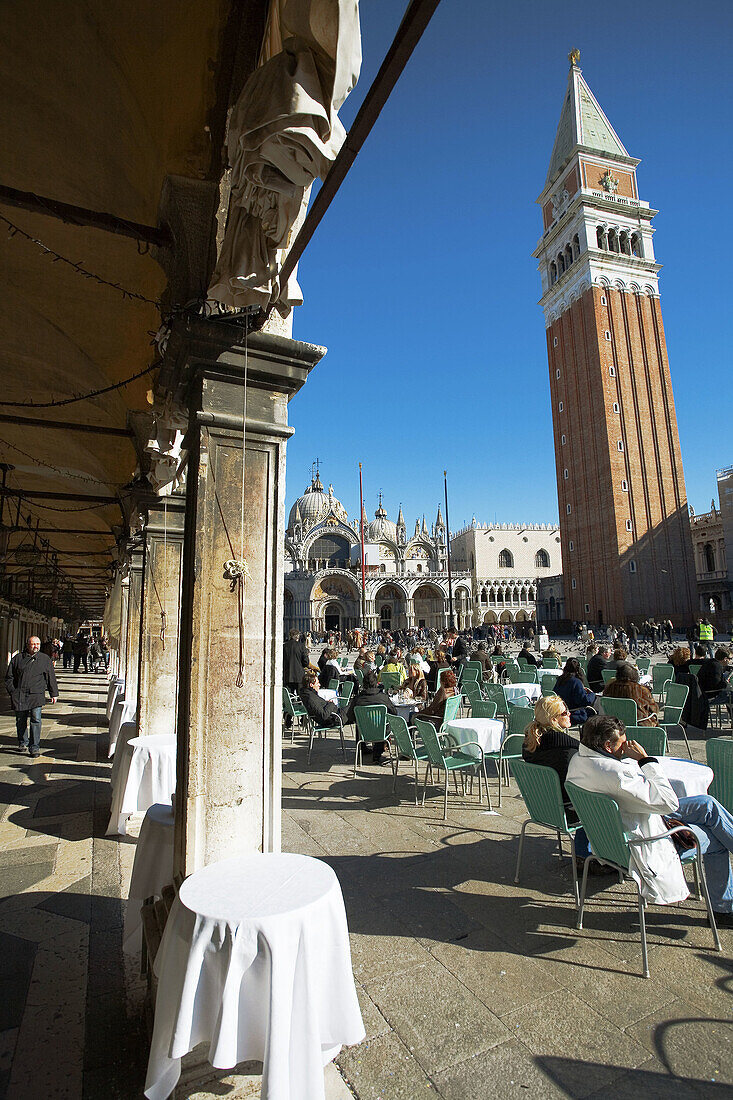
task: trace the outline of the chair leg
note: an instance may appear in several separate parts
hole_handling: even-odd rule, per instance
[[[640,888],[637,883],[638,903],[642,952],[642,969],[644,978],[650,978],[650,973],[648,965],[647,940],[646,935],[645,912],[645,904]]]
[[[355,752],[354,769],[353,776],[355,779],[357,772],[357,768],[359,760],[361,754],[361,750],[363,743],[361,739],[357,737],[356,744]]]
[[[583,875],[578,909],[577,926],[579,930],[583,928],[583,919],[589,867],[591,861],[594,857],[590,856],[585,859],[584,864]]]
[[[701,900],[701,891],[698,867],[697,860],[695,860],[692,865],[693,869],[694,882],[695,886],[695,896],[696,900]]]
[[[492,811],[492,806],[489,787],[487,777],[485,760],[481,760],[484,784],[485,789],[487,798],[489,811]],[[479,782],[480,784],[480,777]]]
[[[502,779],[503,759],[501,755],[497,764],[498,778],[498,806],[501,810],[502,798]]]
[[[561,833],[558,829],[557,833],[557,837],[559,853],[560,860],[562,861],[563,856],[562,841]]]
[[[424,808],[427,783],[429,773],[432,779],[432,766],[429,761],[426,767],[425,774],[423,782],[423,790],[421,804]]]
[[[445,772],[444,801],[444,815],[443,820],[446,821],[447,819],[448,787],[449,781],[448,769],[446,767]]]
[[[398,757],[395,765],[393,769],[393,783],[392,792],[395,793],[398,775],[399,757]]]
[[[310,731],[308,752],[307,757],[307,763],[310,764],[312,750],[315,731],[315,726],[311,725]]]
[[[685,727],[681,722],[680,727],[682,730],[683,735],[688,753],[689,759],[692,760],[693,758],[690,746]]]
[[[696,862],[699,866],[699,873],[702,890],[705,899],[708,917],[713,937],[715,949],[720,952],[722,948],[714,915],[710,899],[704,867],[701,855],[699,851]]]
[[[573,888],[576,907],[579,905],[579,895],[577,871],[575,841],[575,836],[572,832],[570,835],[571,862],[573,881]]]
[[[525,837],[525,831],[527,827],[531,822],[531,818],[528,818],[523,824],[521,829],[519,843],[514,881],[515,885],[519,883],[520,870]]]
[[[418,762],[416,758],[414,761],[414,771],[415,793],[415,805],[418,806],[418,786],[419,782],[418,773]]]
[[[343,729],[343,725],[340,721],[339,726],[340,739],[343,761],[346,762],[346,754]]]

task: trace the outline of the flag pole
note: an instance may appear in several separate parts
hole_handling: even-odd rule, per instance
[[[362,620],[361,625],[363,630],[366,630],[366,611],[365,578],[364,543],[364,514],[363,491],[362,464],[360,461],[359,466],[360,500],[360,527],[361,549],[361,616]]]
[[[447,471],[444,469],[444,480],[445,502],[446,515],[445,519],[446,525],[446,545],[449,594],[449,629],[455,629],[452,583],[450,541],[450,533],[448,503],[447,476]]]

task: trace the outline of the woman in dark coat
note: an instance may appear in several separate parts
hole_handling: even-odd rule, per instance
[[[413,715],[413,718],[425,719],[432,722],[438,730],[443,722],[446,700],[457,694],[457,678],[455,672],[449,669],[441,672],[441,686],[428,706]]]
[[[706,730],[709,722],[709,704],[700,686],[697,678],[690,670],[690,650],[686,647],[677,647],[671,655],[670,661],[674,667],[674,679],[676,683],[687,685],[689,689],[687,698],[681,715],[680,722],[685,725],[689,723],[697,729]]]
[[[595,693],[586,689],[582,682],[580,665],[577,659],[569,658],[555,684],[555,692],[567,706],[571,714],[571,724],[575,726],[583,724],[591,714],[596,714],[594,706],[597,697]]]
[[[637,707],[637,725],[656,725],[658,720],[657,715],[657,705],[652,693],[648,687],[640,683],[638,670],[629,663],[621,661],[617,669],[615,678],[605,685],[603,696],[611,698],[623,698],[633,700]]]

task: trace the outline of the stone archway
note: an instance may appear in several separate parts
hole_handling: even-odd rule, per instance
[[[485,624],[495,624],[497,621],[497,617],[496,612],[492,611],[488,611],[484,613],[483,622]]]
[[[407,626],[404,591],[396,585],[387,583],[381,586],[376,593],[374,598],[378,627],[384,630],[391,631],[398,629],[403,629]]]
[[[414,624],[419,628],[434,629],[443,629],[446,625],[445,602],[445,596],[442,590],[436,585],[432,583],[423,583],[413,593]]]
[[[513,621],[511,611],[505,610],[501,613],[500,620],[501,623],[510,623]]]
[[[359,624],[360,616],[360,599],[357,586],[352,579],[339,573],[325,574],[315,582],[311,594],[311,616],[316,629],[326,631],[330,629],[339,630],[343,633]],[[330,617],[331,623],[330,627],[326,625],[326,616]],[[334,625],[334,619],[337,615],[339,620],[338,625]]]

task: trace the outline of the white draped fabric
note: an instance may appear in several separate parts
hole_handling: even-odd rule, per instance
[[[123,929],[123,950],[128,953],[138,953],[141,949],[141,905],[147,897],[161,897],[163,887],[173,882],[173,860],[174,814],[171,804],[153,804],[146,813],[137,842]]]
[[[134,813],[145,811],[157,803],[170,803],[176,786],[176,737],[168,733],[130,739],[121,751],[119,770],[114,779],[112,793],[110,820],[106,835],[126,834],[127,819]]]
[[[231,169],[231,191],[227,228],[208,296],[232,308],[256,305],[265,308],[275,301],[283,314],[303,300],[294,276],[284,288],[278,285],[278,272],[291,241],[291,233],[315,178],[324,178],[342,146],[346,133],[336,113],[358,81],[361,64],[361,47],[358,0],[272,0],[260,63],[245,85],[229,120],[228,152]]]
[[[246,1060],[263,1061],[262,1100],[325,1100],[323,1069],[344,1044],[358,1044],[365,1036],[353,979],[346,917],[339,883],[332,869],[319,860],[297,854],[253,854],[208,865],[185,880],[170,913],[154,967],[159,980],[145,1094],[150,1100],[166,1100],[180,1077],[180,1059],[202,1041],[208,1044],[208,1059],[215,1068],[231,1068]]]
[[[121,633],[122,597],[122,574],[118,571],[113,587],[106,601],[103,616],[103,629],[109,640],[110,648],[118,649]]]

